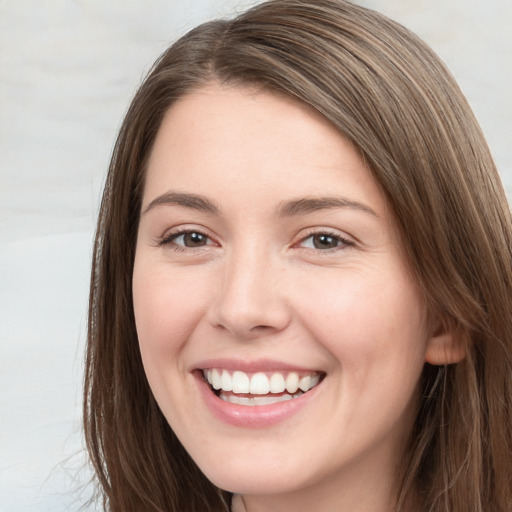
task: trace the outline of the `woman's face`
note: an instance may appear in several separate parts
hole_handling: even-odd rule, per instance
[[[370,486],[375,494],[390,489],[414,412],[417,385],[429,343],[423,301],[401,257],[393,222],[384,197],[359,155],[345,138],[310,108],[276,95],[239,87],[223,87],[213,84],[181,98],[168,112],[159,131],[148,165],[133,276],[133,297],[140,348],[149,383],[159,406],[179,439],[206,476],[220,488],[252,495],[313,491],[319,487]]]

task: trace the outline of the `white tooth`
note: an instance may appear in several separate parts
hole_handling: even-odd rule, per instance
[[[272,404],[277,403],[281,400],[278,399],[281,397],[266,396],[263,396],[259,397],[254,397],[252,402],[256,405],[268,405]]]
[[[298,374],[294,372],[290,372],[287,377],[286,380],[286,390],[291,394],[295,393],[299,387],[299,379]]]
[[[247,397],[241,397],[233,394],[227,395],[221,394],[220,397],[223,400],[227,402],[239,405],[249,406],[264,405],[268,405],[285,401],[295,398],[288,394],[277,396],[269,396]]]
[[[221,377],[221,386],[223,391],[231,391],[232,389],[232,380],[231,376],[229,372],[225,370],[223,370]]]
[[[265,373],[260,372],[253,375],[250,380],[250,394],[264,395],[269,393],[270,387],[269,380]]]
[[[314,387],[318,384],[320,379],[320,375],[318,374],[313,374],[311,378],[311,384],[310,389]]]
[[[268,396],[263,396],[259,397],[255,397],[251,399],[251,405],[269,405],[283,401],[282,397]]]
[[[281,393],[285,391],[286,387],[285,379],[284,378],[282,374],[278,373],[274,373],[271,377],[270,382],[270,392],[273,393]]]
[[[299,388],[304,392],[308,391],[311,387],[311,376],[309,375],[307,375],[300,378],[299,384]]]
[[[221,375],[219,371],[220,370],[214,369],[212,371],[211,380],[211,384],[215,390],[221,389],[222,385]]]
[[[249,405],[249,400],[251,400],[247,397],[239,397],[235,395],[229,395],[225,398],[222,398],[229,402],[234,404],[241,405]]]
[[[232,391],[235,393],[249,393],[250,385],[249,377],[243,372],[239,371],[234,371],[232,379]]]

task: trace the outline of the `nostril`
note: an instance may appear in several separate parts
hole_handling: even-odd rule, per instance
[[[291,319],[291,313],[285,300],[277,294],[273,295],[271,301],[266,295],[262,297],[262,290],[254,286],[249,289],[240,285],[236,290],[234,284],[212,303],[209,314],[210,323],[218,328],[222,328],[230,332],[238,338],[242,339],[246,337],[260,336],[283,330],[289,323]]]

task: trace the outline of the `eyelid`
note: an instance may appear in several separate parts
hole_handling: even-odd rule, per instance
[[[355,239],[347,234],[331,228],[315,228],[307,229],[306,233],[301,233],[298,241],[293,244],[293,248],[301,248],[318,253],[329,253],[335,251],[343,250],[357,245]],[[320,235],[326,235],[342,242],[337,246],[332,248],[320,249],[316,248],[300,247],[309,238]]]
[[[157,240],[157,245],[163,247],[167,245],[172,245],[173,241],[181,236],[191,233],[197,233],[207,238],[207,239],[213,243],[208,243],[204,246],[190,247],[174,244],[174,248],[179,248],[183,250],[189,250],[196,251],[209,246],[219,246],[220,244],[207,232],[208,230],[196,226],[188,225],[180,225],[172,228],[166,231],[163,236],[159,237]]]

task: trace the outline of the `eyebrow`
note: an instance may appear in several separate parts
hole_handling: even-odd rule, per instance
[[[277,208],[277,215],[283,217],[303,215],[326,209],[345,208],[357,210],[375,217],[378,217],[375,211],[365,204],[343,197],[334,196],[332,197],[318,197],[305,198],[284,202]]]
[[[362,203],[344,197],[334,196],[327,197],[309,197],[283,202],[276,208],[276,216],[281,217],[287,217],[305,215],[318,211],[329,209],[343,208],[354,209],[378,218],[374,210]],[[169,191],[153,199],[143,211],[142,215],[158,206],[168,205],[169,206],[175,205],[209,213],[216,215],[220,215],[220,208],[211,200],[203,196],[194,194]]]
[[[198,195],[186,193],[182,193],[169,191],[157,197],[151,201],[147,207],[143,210],[142,215],[158,206],[167,205],[175,205],[193,209],[213,214],[219,214],[220,210],[215,203],[205,197]]]

